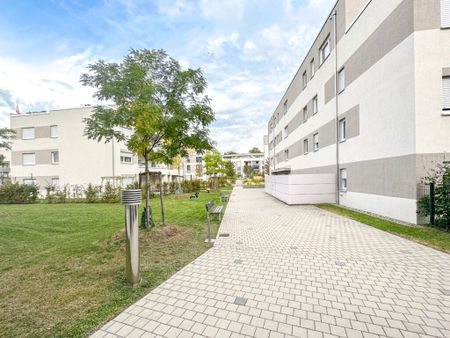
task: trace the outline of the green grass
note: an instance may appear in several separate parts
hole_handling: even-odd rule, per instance
[[[208,249],[208,245],[204,243],[207,233],[205,203],[213,197],[218,205],[218,193],[202,194],[197,201],[190,200],[185,196],[171,196],[165,198],[166,216],[166,226],[158,226],[152,230],[140,230],[141,271],[142,282],[134,288],[127,285],[125,278],[124,210],[120,204],[62,204],[0,205],[0,337],[82,337],[144,295]],[[159,198],[154,198],[151,202],[156,223],[160,224]],[[213,234],[218,230],[215,223]]]
[[[376,228],[405,238],[434,248],[446,252],[450,253],[450,233],[434,228],[430,227],[410,226],[404,225],[355,211],[334,205],[327,204],[318,205],[319,208],[344,216],[348,217],[354,220],[371,226]]]

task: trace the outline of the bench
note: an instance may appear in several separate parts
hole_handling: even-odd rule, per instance
[[[217,214],[219,222],[220,222],[221,218],[221,214],[223,207],[222,205],[216,206],[214,204],[214,200],[212,199],[206,204],[206,208],[208,225],[208,240],[207,238],[208,243],[212,243],[211,238],[211,229],[210,214]]]
[[[221,202],[228,202],[229,200],[229,195],[224,194],[221,190],[219,193],[219,194]]]

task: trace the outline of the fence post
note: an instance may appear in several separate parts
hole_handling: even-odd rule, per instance
[[[429,205],[430,217],[430,223],[431,225],[435,225],[435,185],[434,183],[430,183]]]

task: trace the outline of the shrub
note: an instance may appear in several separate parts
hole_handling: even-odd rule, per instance
[[[109,182],[107,182],[104,187],[101,198],[102,202],[109,203],[116,203],[120,201],[120,194],[121,188],[119,187],[115,187]]]
[[[94,203],[98,201],[99,200],[98,196],[100,191],[100,187],[92,185],[93,184],[89,183],[85,191],[85,197],[87,202],[90,203]]]
[[[7,183],[0,186],[0,203],[5,204],[12,204],[17,203],[21,204],[26,203],[32,203],[36,202],[38,195],[39,189],[37,185],[33,185],[16,183]]]

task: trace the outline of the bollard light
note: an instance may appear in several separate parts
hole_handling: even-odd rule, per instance
[[[122,190],[121,197],[122,203],[125,207],[125,222],[126,244],[126,267],[127,279],[130,284],[134,285],[140,282],[139,267],[139,252],[138,219],[138,210],[142,198],[140,189],[132,189],[128,190]]]

